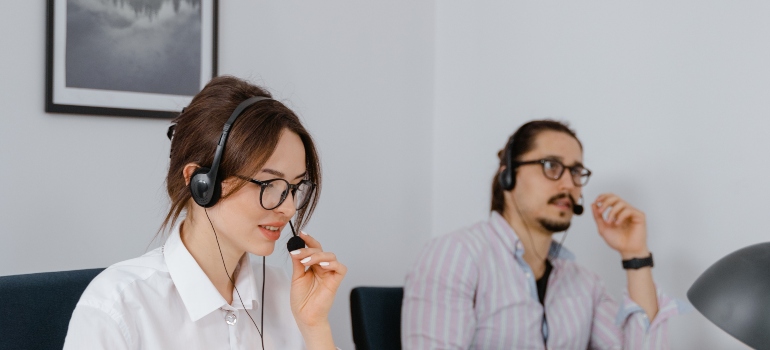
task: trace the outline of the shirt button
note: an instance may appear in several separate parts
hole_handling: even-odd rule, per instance
[[[226,323],[231,326],[236,324],[237,322],[237,317],[233,311],[230,311],[226,314],[225,319]]]
[[[528,277],[529,279],[531,275],[528,271],[526,274],[527,279]]]

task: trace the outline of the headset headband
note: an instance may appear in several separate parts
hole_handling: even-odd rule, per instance
[[[264,100],[272,100],[270,97],[256,96],[243,101],[239,104],[225,123],[222,133],[218,141],[212,164],[210,168],[202,168],[192,176],[190,186],[192,197],[197,204],[204,207],[211,207],[217,202],[221,193],[221,184],[217,182],[218,171],[230,130],[235,121],[245,109],[258,102]]]
[[[258,96],[247,99],[239,104],[225,123],[223,129],[222,133],[218,142],[215,154],[209,173],[212,180],[216,181],[218,170],[230,129],[238,117],[245,109],[258,102],[264,100],[271,100],[267,97]]]

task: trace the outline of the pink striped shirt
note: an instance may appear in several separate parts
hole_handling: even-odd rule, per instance
[[[415,266],[407,275],[403,301],[401,330],[403,349],[543,349],[546,335],[548,349],[668,349],[667,320],[687,307],[687,303],[680,303],[658,292],[658,313],[651,324],[642,309],[626,296],[621,307],[607,292],[599,277],[576,263],[572,254],[564,248],[557,253],[557,243],[552,243],[550,255],[553,266],[543,307],[539,301],[534,277],[528,265],[523,259],[523,246],[509,224],[494,211],[488,221],[479,223],[467,229],[434,239],[427,245]]]

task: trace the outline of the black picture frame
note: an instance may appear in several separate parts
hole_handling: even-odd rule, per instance
[[[47,0],[46,77],[45,112],[52,113],[163,118],[173,118],[188,104],[192,98],[209,80],[217,75],[218,55],[218,0],[167,0],[158,7],[158,1],[149,1],[146,7],[136,7],[137,1]],[[161,7],[169,5],[176,14],[180,7],[198,6],[200,16],[198,24],[200,35],[190,34],[191,42],[197,45],[196,38],[200,40],[200,58],[190,55],[180,56],[180,52],[196,45],[173,44],[183,49],[173,51],[176,56],[195,63],[184,66],[201,69],[196,73],[194,69],[182,70],[176,66],[168,66],[170,58],[153,61],[165,63],[169,69],[160,66],[144,71],[139,63],[133,67],[138,74],[131,74],[115,61],[130,60],[132,57],[119,57],[120,50],[97,50],[98,47],[82,49],[92,42],[114,47],[116,41],[102,40],[71,39],[79,40],[78,45],[70,44],[66,35],[69,27],[75,33],[84,26],[83,21],[68,20],[84,13],[72,9],[86,8],[79,3],[95,3],[100,6],[136,6],[127,10],[136,12],[134,21],[142,20],[152,26],[153,16],[156,22],[161,22],[161,15],[165,14],[167,19],[170,9]],[[148,72],[154,69],[161,72],[174,72],[174,76],[187,79],[182,88]],[[134,79],[129,88],[123,88],[127,83],[115,83],[118,79],[109,79],[112,74],[132,75],[123,80]],[[89,66],[92,60],[105,63],[101,71],[108,74],[99,74]],[[73,53],[84,53],[84,60],[71,59],[69,65],[65,59]],[[133,38],[133,46],[144,45],[147,35],[141,39]],[[93,30],[88,33],[105,36],[105,30]],[[131,16],[123,16],[121,24],[132,21]],[[103,26],[105,14],[98,16],[101,22],[92,21]],[[88,10],[90,14],[100,9],[92,5]],[[143,74],[149,77],[143,80],[134,77]],[[154,53],[164,55],[163,48],[157,51],[157,45]],[[127,51],[134,57],[137,50]],[[99,52],[112,57],[102,58]],[[153,82],[145,87],[142,81]],[[178,38],[169,34],[165,38]],[[78,76],[74,71],[86,73]],[[143,28],[145,34],[151,29]],[[193,30],[184,33],[199,33]],[[179,28],[185,24],[174,24]],[[111,13],[119,10],[110,8]],[[142,15],[150,19],[140,19]],[[199,86],[194,86],[199,79]],[[78,65],[77,69],[69,68]]]

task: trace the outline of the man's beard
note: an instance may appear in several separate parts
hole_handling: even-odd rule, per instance
[[[539,218],[538,221],[541,226],[546,230],[553,233],[562,232],[567,230],[570,226],[571,222],[569,221],[564,222],[552,220],[541,218]]]
[[[569,219],[565,222],[558,221],[541,218],[536,219],[542,227],[546,230],[553,233],[561,232],[566,231],[570,226],[571,222]],[[549,199],[548,203],[551,204],[555,203],[559,199],[565,198],[569,199],[571,204],[571,208],[574,208],[576,202],[569,194],[565,193],[559,193]]]

